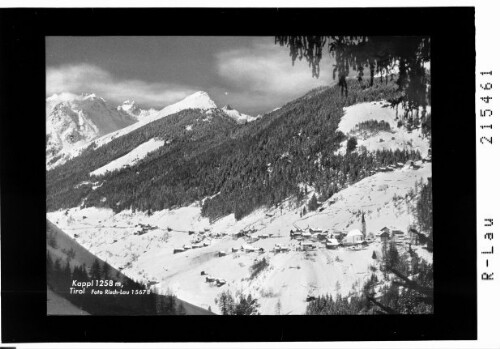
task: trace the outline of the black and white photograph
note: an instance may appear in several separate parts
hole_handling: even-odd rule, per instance
[[[47,315],[381,315],[434,313],[431,63],[432,39],[427,36],[291,36],[47,36],[45,40],[46,58],[46,209]]]
[[[124,8],[91,3],[81,7],[0,8],[0,190],[1,226],[0,335],[2,343],[40,347],[213,347],[320,347],[373,348],[383,340],[386,347],[445,348],[453,343],[497,344],[495,321],[497,310],[496,177],[496,58],[486,32],[494,14],[485,6],[463,6],[401,7],[399,3],[331,8],[319,3],[301,7],[252,3],[247,8],[218,1],[211,6],[191,2],[168,8],[144,0]]]

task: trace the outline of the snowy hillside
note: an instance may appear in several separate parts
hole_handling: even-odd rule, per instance
[[[374,238],[355,248],[347,245],[333,248],[319,238],[319,231],[330,239],[362,227],[361,218],[365,218],[367,235],[374,236],[384,227],[400,232],[397,249],[405,250],[410,240],[409,227],[416,224],[416,206],[423,186],[432,176],[432,165],[428,156],[429,141],[418,128],[413,130],[398,124],[397,113],[384,99],[343,108],[334,87],[309,94],[278,109],[275,115],[245,126],[237,126],[233,121],[244,123],[253,119],[228,107],[219,109],[206,93],[198,92],[131,125],[95,140],[96,151],[85,155],[94,166],[83,173],[78,172],[85,167],[75,161],[64,166],[75,167],[74,182],[56,178],[49,189],[57,194],[51,197],[53,210],[46,217],[94,254],[132,278],[144,282],[155,282],[160,290],[171,291],[182,299],[205,309],[219,310],[215,300],[223,291],[240,292],[258,298],[261,314],[304,314],[309,300],[323,294],[348,296],[359,293],[364,283],[374,272],[379,274],[383,243]],[[261,196],[274,190],[272,201],[244,206],[260,198],[251,196],[260,190]],[[256,275],[252,275],[252,265],[266,257],[269,265]],[[432,263],[432,253],[420,246],[412,246],[417,254]],[[344,136],[357,138],[356,150],[346,155],[347,141]],[[295,187],[280,198],[277,188],[286,191],[284,184]],[[386,151],[379,159],[375,153],[380,150],[398,150],[397,155]],[[301,231],[301,241],[290,236],[292,231]],[[116,156],[110,158],[107,152],[113,147],[118,148]],[[91,190],[79,188],[86,182],[93,185]],[[193,108],[204,111],[189,110],[173,115],[178,111]],[[117,138],[135,131],[140,130],[114,142]],[[68,186],[63,193],[60,182]],[[314,198],[317,207],[309,208]],[[110,147],[97,149],[108,142]],[[162,118],[157,124],[145,125]],[[242,210],[234,209],[239,204]]]
[[[299,208],[289,201],[272,210],[258,210],[239,221],[232,215],[223,218],[213,224],[201,216],[201,208],[195,204],[188,207],[156,212],[150,215],[125,211],[115,215],[112,210],[94,208],[62,210],[48,214],[48,218],[69,234],[77,234],[76,240],[92,252],[132,278],[158,281],[161,288],[174,291],[178,297],[204,308],[217,309],[213,298],[226,289],[250,293],[260,298],[262,314],[274,314],[278,299],[281,304],[282,314],[301,314],[305,312],[307,295],[326,293],[347,295],[360,285],[369,275],[373,252],[380,253],[382,244],[375,242],[360,250],[355,251],[343,247],[336,250],[328,250],[321,246],[314,252],[295,251],[300,243],[289,238],[289,231],[297,227],[333,231],[346,231],[360,227],[360,211],[364,211],[367,224],[367,231],[375,233],[385,226],[405,231],[414,218],[411,211],[416,199],[408,196],[418,182],[431,176],[431,163],[424,163],[419,169],[405,168],[371,176],[336,194],[323,204],[321,212],[315,211],[301,217]],[[253,280],[249,278],[249,269],[255,258],[269,257],[270,267]],[[242,237],[235,239],[232,234],[249,229],[256,229],[251,235],[256,241],[249,243],[258,249],[263,247],[264,253],[240,251],[241,246],[249,244],[248,240]],[[226,280],[227,284],[219,287],[206,283],[202,271],[212,276]],[[275,253],[271,251],[276,244],[291,248],[288,253]],[[173,249],[191,245],[192,249],[174,255]],[[424,258],[433,259],[426,250],[418,250]],[[218,251],[227,252],[226,256],[218,257]],[[148,224],[152,228],[141,234]]]
[[[345,113],[339,125],[338,129],[349,137],[356,136],[358,149],[364,146],[368,151],[406,149],[418,150],[423,157],[427,156],[429,148],[429,140],[424,137],[420,129],[414,130],[410,132],[403,126],[398,127],[397,112],[399,111],[395,108],[391,108],[387,101],[377,101],[357,104],[343,109]],[[389,131],[370,132],[365,130],[360,130],[355,127],[361,123],[374,120],[386,122],[391,126]],[[339,153],[345,154],[347,140],[342,143]],[[429,106],[426,113],[430,113],[430,108]],[[399,114],[404,113],[400,109]]]
[[[120,110],[118,110],[103,99],[93,94],[87,94],[77,95],[66,93],[56,95],[47,98],[46,103],[46,129],[47,145],[46,149],[47,159],[47,163],[51,163],[51,160],[62,152],[71,152],[71,150],[109,133],[133,124],[136,120],[128,114]]]
[[[348,247],[327,249],[323,243],[314,242],[318,249],[303,252],[300,242],[291,238],[289,232],[296,229],[345,233],[353,229],[361,229],[361,213],[364,213],[367,234],[374,235],[384,227],[404,232],[403,241],[409,241],[408,226],[415,224],[415,208],[419,189],[432,175],[431,162],[415,161],[412,166],[407,165],[371,175],[341,190],[320,204],[318,209],[303,215],[303,206],[290,199],[271,209],[259,209],[239,220],[231,214],[212,222],[201,214],[200,203],[174,209],[158,211],[151,214],[126,210],[116,213],[109,209],[87,208],[75,208],[48,213],[48,218],[69,234],[75,234],[78,242],[132,278],[147,281],[157,281],[160,288],[173,291],[178,297],[204,308],[218,309],[214,300],[223,291],[241,292],[258,297],[261,314],[275,314],[279,301],[280,314],[304,314],[308,297],[327,293],[344,296],[358,292],[378,261],[373,259],[373,255],[381,256],[382,242],[375,241],[362,248],[354,250]],[[363,137],[357,133],[358,145],[366,145],[368,152],[382,148],[371,140],[386,137],[384,145],[391,149],[419,150],[423,155],[428,151],[428,141],[417,132],[411,133],[397,127],[395,110],[385,107],[386,102],[356,104],[346,109],[338,128],[347,134],[352,134],[359,122],[371,120],[384,120],[391,126],[390,137],[379,133]],[[250,269],[256,259],[268,258],[269,267],[252,279]],[[414,248],[421,257],[432,263],[432,254],[420,247]],[[218,286],[207,282],[203,273],[226,282]],[[306,202],[316,193],[312,187],[308,187]],[[242,231],[251,231],[247,236],[237,236]],[[276,245],[287,252],[275,253]]]
[[[140,160],[144,158],[149,154],[162,147],[165,143],[163,140],[155,139],[154,138],[140,145],[136,148],[130,152],[125,155],[90,173],[91,176],[99,176],[104,174],[107,172],[111,172],[116,171],[125,167],[126,166],[132,166]]]
[[[233,119],[239,124],[243,124],[247,122],[251,122],[257,120],[258,118],[259,117],[255,117],[241,113],[238,111],[234,109],[229,105],[225,105],[222,109],[225,113]]]

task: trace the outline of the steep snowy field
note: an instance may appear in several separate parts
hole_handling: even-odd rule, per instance
[[[119,170],[127,166],[132,166],[144,158],[164,145],[165,141],[158,139],[154,139],[154,138],[140,145],[125,155],[119,158],[112,161],[106,165],[91,172],[90,175],[93,176],[98,176],[103,175],[107,172],[111,172]]]
[[[344,108],[344,115],[339,125],[338,130],[349,136],[355,136],[357,140],[358,149],[365,146],[368,151],[405,149],[410,150],[418,150],[423,157],[427,156],[429,148],[429,141],[422,134],[420,130],[414,130],[409,133],[405,127],[397,127],[397,114],[402,115],[403,111],[399,107],[399,111],[395,108],[391,108],[388,102],[384,101],[376,101],[357,104],[349,107]],[[363,132],[356,129],[357,124],[370,120],[383,121],[388,123],[391,128],[390,132],[384,131],[374,133],[368,132]],[[343,141],[339,150],[339,154],[345,154],[347,141]],[[426,113],[430,113],[430,108],[429,106]]]
[[[201,209],[197,204],[172,210],[156,212],[149,216],[141,212],[123,211],[115,215],[110,209],[76,208],[47,213],[48,219],[92,252],[132,278],[159,282],[160,289],[169,289],[182,299],[196,305],[218,311],[214,300],[223,290],[240,291],[250,293],[259,298],[262,314],[275,314],[278,300],[281,304],[281,314],[304,314],[307,305],[306,296],[326,293],[347,295],[362,286],[363,280],[370,275],[369,266],[377,263],[372,257],[374,251],[380,254],[381,244],[376,242],[356,251],[343,247],[336,250],[327,250],[320,242],[316,251],[296,251],[299,242],[290,239],[289,231],[295,227],[345,231],[361,227],[361,209],[365,214],[368,232],[377,232],[385,226],[405,232],[414,219],[412,211],[416,202],[416,197],[411,195],[420,181],[431,177],[431,163],[420,163],[420,167],[415,169],[407,167],[390,172],[377,173],[335,194],[316,211],[300,216],[302,206],[298,207],[291,201],[287,201],[277,208],[269,210],[258,210],[236,222],[232,214],[210,224],[208,219],[201,217]],[[254,263],[254,259],[268,257],[271,265],[254,279],[250,279],[250,266]],[[256,229],[252,235],[258,241],[252,242],[231,236],[243,229]],[[205,281],[202,271],[214,277],[224,279],[227,283],[220,288]],[[257,248],[264,248],[264,253],[239,251],[240,247],[249,244]],[[290,248],[289,252],[275,253],[271,251],[276,243]],[[195,247],[184,252],[173,254],[174,248],[185,246]],[[422,253],[423,258],[432,259],[432,254]],[[227,252],[226,256],[218,257],[218,251]],[[272,237],[257,239],[265,234],[273,234]]]

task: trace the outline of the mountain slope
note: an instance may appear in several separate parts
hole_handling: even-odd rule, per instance
[[[46,124],[47,146],[46,151],[48,163],[61,152],[64,152],[87,143],[96,138],[130,125],[137,121],[128,114],[115,108],[109,104],[103,99],[93,94],[75,95],[66,93],[52,96],[47,98],[46,119]]]
[[[397,96],[394,85],[377,84],[372,88],[362,89],[352,80],[348,99],[341,98],[337,87],[318,88],[251,123],[239,124],[222,109],[187,109],[155,121],[95,149],[90,149],[61,167],[48,172],[47,201],[48,217],[60,226],[78,234],[77,241],[98,256],[104,257],[127,276],[143,281],[156,280],[161,290],[170,290],[191,303],[218,311],[215,299],[224,291],[239,292],[257,298],[262,314],[304,314],[309,299],[325,293],[346,296],[358,294],[364,282],[373,272],[382,280],[379,261],[385,247],[381,241],[373,241],[356,249],[344,246],[333,250],[309,234],[315,249],[309,252],[300,241],[291,238],[290,231],[300,229],[327,232],[330,238],[339,233],[344,235],[351,229],[362,229],[361,217],[365,217],[367,233],[375,234],[385,226],[403,233],[397,247],[402,254],[409,239],[408,228],[415,224],[415,207],[423,184],[432,174],[432,164],[420,159],[430,144],[419,129],[399,128],[394,109],[388,109],[386,101]],[[257,275],[253,275],[252,266],[264,257],[269,264]],[[432,254],[419,246],[411,246],[419,255],[432,263]],[[160,140],[166,143],[151,152],[141,152],[143,145],[156,144]],[[359,145],[347,150],[347,137],[357,137]],[[137,161],[126,162],[138,154],[146,154]],[[224,282],[208,282],[211,277]]]
[[[118,211],[128,208],[143,210],[160,210],[177,205],[185,205],[209,197],[213,198],[204,201],[203,214],[213,219],[232,213],[239,218],[259,207],[273,205],[291,196],[299,198],[304,195],[299,184],[311,183],[322,197],[329,197],[341,188],[367,176],[381,166],[418,158],[420,154],[411,148],[382,151],[375,153],[354,152],[347,154],[338,154],[346,135],[338,131],[338,126],[344,112],[343,108],[357,102],[383,97],[389,99],[396,94],[393,84],[382,84],[370,89],[362,90],[354,84],[348,101],[339,97],[338,87],[319,89],[287,104],[258,121],[238,126],[220,109],[182,111],[137,129],[128,135],[117,138],[106,147],[90,150],[83,156],[48,174],[48,210],[73,207],[81,204],[85,206],[108,207]],[[169,143],[129,168],[100,176],[96,185],[89,173],[126,154],[155,136]]]
[[[68,259],[71,268],[85,266],[88,268],[97,260],[100,265],[101,269],[107,264],[109,278],[123,283],[131,283],[132,281],[119,270],[115,269],[111,264],[96,256],[77,242],[79,235],[75,233],[72,238],[60,229],[54,224],[47,220],[47,253],[53,261],[60,260],[62,265]],[[57,288],[50,284],[51,277],[49,277],[48,301],[48,314],[61,315],[87,315],[88,313],[77,306],[67,299],[70,298],[69,291],[69,285],[62,289],[66,291],[55,293],[52,287]],[[183,307],[187,315],[210,315],[211,313],[207,310],[175,298],[175,302]],[[121,315],[133,315],[133,309],[127,309],[125,301],[125,309],[121,309]],[[104,308],[99,310],[99,314],[106,314],[107,310],[105,305]],[[110,315],[118,310],[109,308]]]

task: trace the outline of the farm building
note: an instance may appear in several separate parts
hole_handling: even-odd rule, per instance
[[[248,252],[255,252],[256,250],[256,248],[250,245],[246,244],[247,245],[242,245],[241,248],[243,251]]]
[[[377,235],[378,240],[381,242],[385,242],[389,240],[390,238],[390,234],[388,232],[384,231],[378,234]]]
[[[336,249],[339,245],[338,241],[334,238],[335,239],[328,239],[326,242],[326,248],[329,249]]]
[[[384,232],[388,233],[390,237],[391,236],[392,236],[391,230],[387,227],[383,227],[380,231],[381,233]]]
[[[305,251],[307,250],[311,250],[316,248],[316,245],[312,244],[314,243],[308,242],[303,242],[305,243],[301,243],[301,249]]]
[[[222,257],[227,255],[228,254],[224,251],[219,251],[218,254],[219,257]]]
[[[364,236],[362,232],[358,229],[353,229],[355,230],[352,230],[344,237],[343,242],[344,244],[349,245],[359,244],[363,242],[364,242]]]
[[[327,233],[318,233],[316,236],[319,241],[323,241],[327,239]]]

